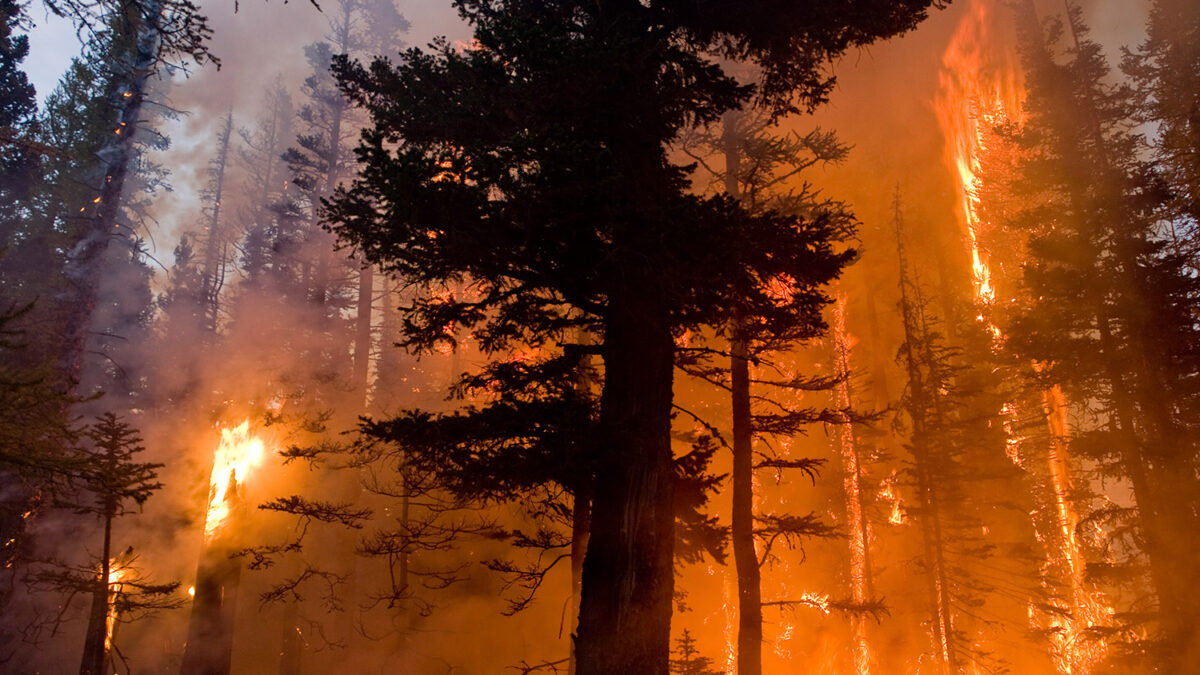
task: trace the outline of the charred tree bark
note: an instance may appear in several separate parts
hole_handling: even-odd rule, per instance
[[[674,510],[674,465],[670,441],[674,344],[666,312],[647,294],[648,284],[630,284],[613,294],[605,327],[604,359],[605,381],[601,402],[601,433],[606,454],[597,467],[590,539],[583,567],[578,646],[578,675],[612,675],[616,673],[667,675],[673,588]]]
[[[583,576],[583,568],[591,527],[591,514],[592,498],[590,482],[585,481],[575,489],[572,520],[571,561],[571,601],[570,610],[576,612],[572,618],[570,639],[571,641],[568,665],[568,675],[576,675],[578,668],[575,637],[579,624],[579,608],[581,599]]]
[[[571,550],[571,596],[569,609],[572,613],[569,636],[570,642],[568,664],[568,675],[576,675],[578,668],[575,639],[578,629],[583,576],[583,566],[586,555],[591,528],[593,489],[591,472],[584,471],[576,481],[573,491]],[[590,358],[585,350],[581,348],[579,352],[575,385],[576,391],[585,396],[589,393],[591,385],[587,376],[587,368]],[[577,335],[577,340],[581,345],[587,337],[581,329]]]

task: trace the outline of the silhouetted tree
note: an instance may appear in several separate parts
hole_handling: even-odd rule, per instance
[[[767,320],[811,307],[810,289],[766,294],[763,281],[820,274],[830,246],[819,226],[790,217],[751,214],[724,199],[687,196],[687,170],[668,161],[665,146],[686,124],[714,121],[756,94],[721,70],[715,56],[758,62],[764,69],[759,96],[780,111],[819,103],[832,85],[822,66],[837,53],[916,26],[933,2],[869,2],[829,14],[804,6],[755,1],[726,9],[697,4],[461,1],[457,7],[474,28],[476,43],[465,51],[440,42],[429,51],[409,49],[396,64],[378,61],[367,68],[341,61],[337,69],[342,85],[373,117],[358,153],[365,166],[355,184],[335,197],[328,214],[339,234],[367,257],[408,280],[438,288],[460,281],[471,285],[472,300],[419,297],[407,311],[408,343],[415,348],[432,348],[453,324],[473,331],[483,352],[496,355],[519,343],[546,345],[585,319],[599,328],[604,371],[597,439],[605,453],[596,462],[591,530],[584,568],[578,647],[580,675],[630,671],[666,674],[673,581],[674,470],[670,442],[675,335],[690,326],[721,323],[731,297],[739,297],[744,315]]]

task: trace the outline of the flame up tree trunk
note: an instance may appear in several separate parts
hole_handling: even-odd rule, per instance
[[[111,609],[111,545],[112,521],[116,514],[116,504],[111,500],[107,500],[101,516],[104,520],[100,570],[95,582],[88,619],[88,623],[80,671],[80,675],[106,675],[108,670],[109,654],[109,617]]]
[[[1178,205],[1154,196],[1162,193],[1148,177],[1155,171],[1143,162],[1142,138],[1129,133],[1137,104],[1127,90],[1105,84],[1109,69],[1098,46],[1088,38],[1080,9],[1068,2],[1064,34],[1069,41],[1065,47],[1045,37],[1031,2],[1020,5],[1019,24],[1023,43],[1022,56],[1031,81],[1023,139],[1034,158],[1018,167],[1042,186],[1041,202],[1056,205],[1038,219],[1045,227],[1029,227],[1032,253],[1024,281],[1039,302],[1022,311],[1014,346],[1024,355],[1047,364],[1043,378],[1064,388],[1068,395],[1091,399],[1100,390],[1108,428],[1089,435],[1106,439],[1109,451],[1095,455],[1106,467],[1118,467],[1133,488],[1141,548],[1159,606],[1160,640],[1153,657],[1170,671],[1195,660],[1193,651],[1200,612],[1195,581],[1199,490],[1194,424],[1181,403],[1189,397],[1187,383],[1200,368],[1192,347],[1195,341],[1194,304],[1198,291],[1188,254],[1180,255],[1165,223],[1181,222]],[[1076,353],[1065,353],[1055,344],[1079,344]]]
[[[850,601],[863,607],[874,598],[870,540],[871,536],[867,513],[864,507],[864,470],[859,441],[853,421],[846,419],[839,427],[837,433],[841,450],[850,564]],[[846,328],[846,301],[843,295],[835,308],[834,341],[834,370],[841,382],[834,389],[834,408],[848,411],[855,404],[854,393],[851,388],[850,337]],[[855,614],[851,618],[852,646],[856,675],[869,675],[871,671],[871,654],[867,631],[867,617]]]
[[[157,471],[162,464],[134,462],[134,457],[144,450],[137,430],[111,413],[104,413],[83,431],[92,443],[92,450],[82,457],[87,462],[81,476],[85,491],[95,498],[93,502],[72,505],[78,512],[95,514],[102,521],[102,540],[99,560],[95,564],[98,573],[89,583],[92,600],[79,675],[107,675],[111,670],[109,654],[116,622],[112,549],[113,520],[130,513],[128,501],[141,505],[163,485],[157,481]],[[173,590],[173,585],[149,591],[156,594]]]
[[[180,675],[228,675],[231,671],[237,602],[241,573],[241,558],[230,556],[234,548],[230,538],[237,528],[241,509],[236,479],[231,474],[225,496],[229,511],[225,522],[205,543],[197,570],[192,608]]]

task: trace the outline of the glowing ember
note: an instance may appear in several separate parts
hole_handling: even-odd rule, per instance
[[[831,610],[829,596],[813,592],[804,592],[800,595],[799,602],[820,610],[823,614],[828,615]]]
[[[735,675],[737,671],[737,640],[738,610],[736,601],[737,593],[737,585],[736,572],[732,566],[726,566],[723,581],[723,602],[722,611],[725,621],[723,632],[725,652],[725,673]]]
[[[249,418],[236,427],[222,429],[220,443],[215,455],[210,481],[210,495],[205,525],[205,541],[209,540],[223,527],[229,516],[239,486],[243,484],[252,470],[262,462],[264,455],[264,443],[251,432]]]

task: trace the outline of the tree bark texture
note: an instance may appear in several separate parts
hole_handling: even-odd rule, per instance
[[[605,378],[601,404],[601,431],[607,455],[597,467],[589,544],[583,567],[579,632],[576,643],[578,675],[611,675],[616,674],[667,675],[673,590],[674,506],[674,466],[670,438],[674,344],[666,312],[649,298],[645,288],[628,288],[612,297],[603,346]]]

